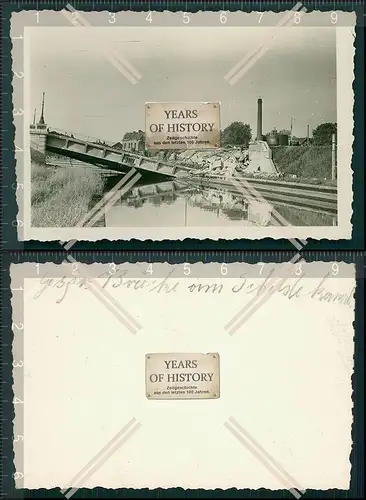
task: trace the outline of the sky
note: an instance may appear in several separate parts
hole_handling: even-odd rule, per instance
[[[313,129],[322,122],[336,122],[336,34],[334,28],[312,27],[286,27],[276,28],[254,27],[166,27],[91,27],[31,28],[26,40],[30,61],[30,101],[27,105],[30,122],[35,108],[39,117],[42,93],[45,92],[45,119],[48,126],[110,141],[119,141],[126,132],[145,128],[145,102],[163,101],[180,102],[221,101],[221,129],[236,121],[249,123],[255,136],[257,119],[257,98],[263,98],[263,134],[273,129],[288,129],[293,116],[293,135],[302,137],[306,136],[307,124]],[[252,65],[233,86],[223,77],[241,60],[264,43],[269,50]],[[134,86],[113,63],[116,57],[129,65],[142,76]]]

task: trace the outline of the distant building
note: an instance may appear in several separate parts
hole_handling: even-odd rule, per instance
[[[291,141],[291,145],[306,145],[308,141],[307,137],[303,138],[305,137],[300,138],[298,137],[292,136]]]
[[[139,130],[140,131],[129,132],[125,134],[122,140],[114,145],[115,148],[133,152],[144,152],[145,148],[145,135],[143,131]]]

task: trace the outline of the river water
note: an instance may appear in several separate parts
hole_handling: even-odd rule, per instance
[[[266,201],[259,202],[212,188],[195,187],[189,184],[173,181],[158,182],[144,179],[133,186],[127,195],[123,195],[105,214],[105,226],[110,227],[134,227],[215,226],[264,226],[279,225],[274,216],[276,211],[290,224],[296,226],[328,226],[335,223],[333,216],[287,206],[274,205]],[[111,176],[106,180],[106,193],[119,181],[120,177]]]

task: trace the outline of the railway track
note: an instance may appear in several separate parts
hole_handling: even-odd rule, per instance
[[[235,181],[210,178],[211,179],[194,178],[190,178],[190,181],[203,187],[221,188],[228,192],[250,198],[252,197],[257,198],[259,193],[265,200],[274,204],[291,206],[296,208],[320,212],[333,215],[337,215],[337,188],[330,186],[323,186],[299,183],[290,183],[282,181],[276,181],[261,179],[235,177]],[[236,184],[241,183],[240,187]]]

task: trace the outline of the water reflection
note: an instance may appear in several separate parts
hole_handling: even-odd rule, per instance
[[[170,205],[176,200],[177,196],[174,192],[169,194],[159,195],[153,195],[150,197],[128,197],[122,200],[122,204],[133,207],[138,208],[142,207],[146,202],[150,202],[153,206],[158,207],[164,204]]]
[[[178,181],[174,180],[157,183],[141,183],[134,186],[127,195],[122,196],[112,208],[106,213],[106,226],[219,226],[246,225],[265,226],[269,224],[271,219],[272,205],[266,202],[259,202],[255,200],[249,200],[237,195],[221,190],[199,186],[195,187],[185,181]]]
[[[113,207],[108,209],[105,219],[107,227],[140,227],[213,226],[265,226],[278,225],[278,217],[275,212],[283,216],[288,223],[297,226],[328,226],[334,224],[334,217],[317,211],[306,210],[286,205],[273,205],[268,202],[248,199],[241,195],[230,193],[226,190],[205,186],[195,186],[184,180],[175,181],[156,182],[156,176],[140,179],[127,194],[122,196]],[[106,191],[110,190],[120,178],[113,177],[108,179]]]

